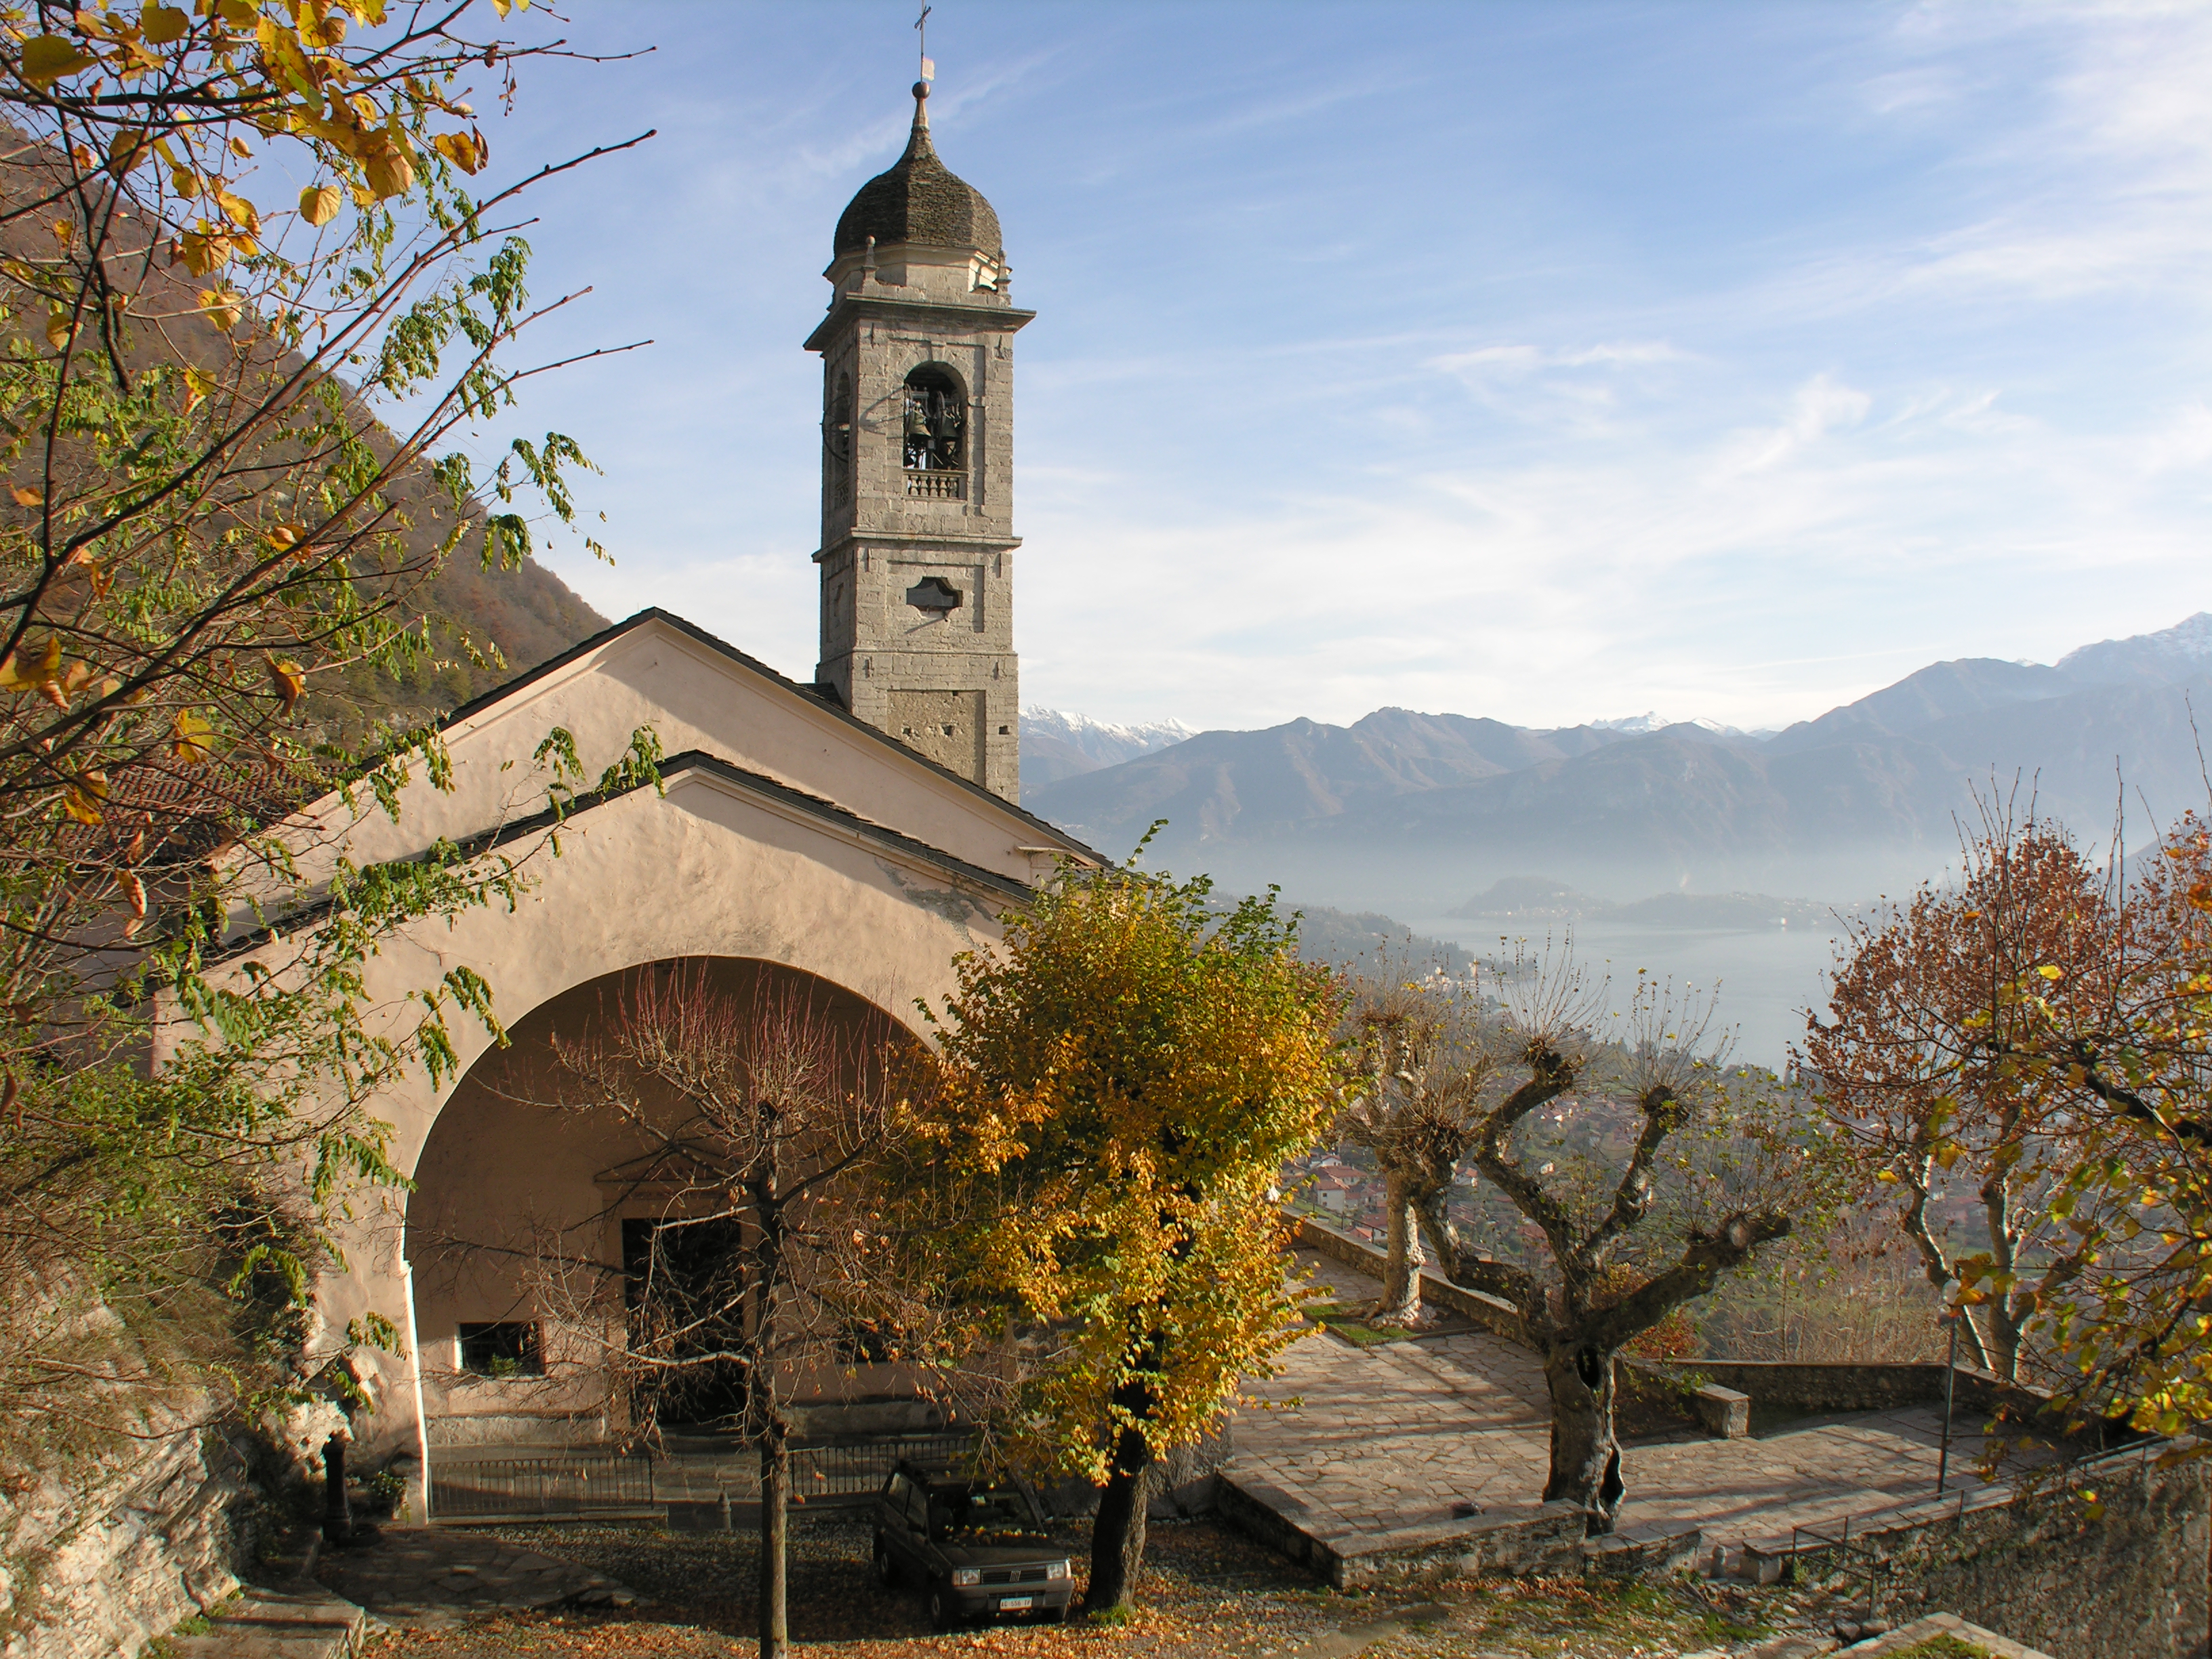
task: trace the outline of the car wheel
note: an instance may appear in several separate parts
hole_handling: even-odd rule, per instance
[[[873,1557],[875,1576],[878,1585],[886,1589],[896,1589],[900,1577],[898,1565],[882,1537],[878,1534],[874,1540]]]
[[[959,1621],[959,1605],[957,1601],[945,1588],[939,1587],[932,1589],[929,1605],[930,1620],[933,1629],[938,1632],[946,1632],[954,1628]]]

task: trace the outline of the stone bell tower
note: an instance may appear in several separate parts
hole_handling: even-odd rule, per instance
[[[823,358],[820,659],[817,680],[834,689],[849,711],[956,773],[1010,800],[1018,800],[1018,684],[1011,607],[1016,538],[1012,528],[1012,338],[1034,313],[1013,307],[997,216],[981,194],[947,171],[931,145],[925,83],[917,83],[912,137],[899,162],[861,187],[836,227],[829,313],[805,343]]]

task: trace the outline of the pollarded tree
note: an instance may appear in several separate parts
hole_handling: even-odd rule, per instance
[[[1247,1376],[1269,1374],[1271,1358],[1297,1334],[1297,1297],[1283,1273],[1284,1228],[1272,1189],[1285,1161],[1310,1149],[1339,1106],[1338,983],[1328,970],[1297,960],[1294,923],[1256,897],[1223,915],[1210,906],[1208,882],[1065,866],[1029,909],[1009,916],[1003,949],[966,957],[939,1022],[941,1065],[908,1122],[912,1156],[884,1207],[922,1271],[975,1315],[969,1329],[979,1346],[1013,1321],[1041,1334],[1050,1357],[1021,1380],[1005,1423],[1030,1464],[1081,1474],[1102,1487],[1085,1607],[1095,1613],[1127,1606],[1141,1570],[1148,1473],[1162,1454],[1200,1440]]]
[[[1626,1490],[1613,1426],[1616,1355],[1793,1228],[1789,1206],[1802,1196],[1806,1159],[1771,1126],[1742,1085],[1723,1076],[1716,1059],[1699,1053],[1709,1017],[1677,1006],[1666,990],[1640,986],[1626,1045],[1597,1042],[1587,1024],[1599,1001],[1567,963],[1507,977],[1508,1018],[1491,1040],[1504,1051],[1466,1155],[1468,1162],[1542,1237],[1533,1264],[1485,1257],[1448,1214],[1456,1161],[1441,1148],[1415,1199],[1424,1236],[1447,1278],[1510,1304],[1543,1364],[1552,1411],[1550,1462],[1544,1499],[1577,1504],[1591,1536],[1613,1531]]]
[[[2048,1206],[2084,1125],[2081,1092],[2028,1058],[2026,1044],[2039,1029],[2075,1028],[2111,1005],[2120,969],[2118,919],[2105,882],[2061,825],[2031,817],[2017,824],[1993,814],[1966,844],[1964,876],[1949,887],[1925,886],[1887,917],[1856,925],[1841,945],[1826,1023],[1809,1018],[1802,1062],[1817,1079],[1817,1094],[1864,1178],[1899,1191],[1899,1224],[1920,1255],[1929,1283],[1954,1298],[1962,1278],[1977,1281],[1964,1338],[1973,1363],[2016,1379],[2036,1297],[2027,1267],[2071,1251],[2074,1241]],[[1964,1206],[1976,1218],[1963,1236],[1944,1217]]]
[[[1436,1170],[1455,1170],[1470,1150],[1484,1112],[1481,1090],[1495,1063],[1494,1049],[1485,1042],[1470,988],[1432,978],[1417,980],[1390,972],[1388,963],[1355,984],[1345,1023],[1356,1082],[1335,1126],[1338,1137],[1371,1152],[1384,1181],[1387,1251],[1382,1292],[1368,1320],[1377,1326],[1412,1326],[1420,1320],[1422,1250],[1417,1206],[1434,1191]]]

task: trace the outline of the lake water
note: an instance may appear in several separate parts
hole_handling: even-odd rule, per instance
[[[1587,921],[1571,924],[1575,957],[1595,975],[1610,975],[1613,1012],[1624,1010],[1640,968],[1702,991],[1718,987],[1717,1024],[1735,1031],[1735,1060],[1780,1070],[1790,1043],[1802,1043],[1807,1007],[1826,1008],[1826,973],[1834,962],[1838,927],[1800,925],[1758,930],[1674,929]],[[1407,925],[1418,933],[1455,943],[1480,958],[1512,957],[1515,939],[1527,939],[1532,953],[1543,950],[1547,931],[1556,943],[1570,924],[1516,922],[1513,918],[1407,918]]]

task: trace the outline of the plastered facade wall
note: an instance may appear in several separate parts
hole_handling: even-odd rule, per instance
[[[817,672],[855,716],[908,741],[912,703],[894,712],[901,693],[975,694],[982,704],[978,732],[912,732],[940,749],[932,757],[1008,799],[1018,799],[1018,659],[1013,646],[1012,406],[1012,336],[1033,314],[1013,308],[1003,286],[978,287],[981,264],[974,252],[902,246],[842,258],[827,273],[836,289],[829,314],[806,343],[823,356],[824,445],[821,567],[821,653]],[[966,402],[965,453],[957,495],[914,493],[942,487],[938,474],[909,475],[903,465],[904,386],[913,371],[933,365],[957,382]],[[962,602],[951,611],[916,608],[908,594],[931,576],[957,590]]]
[[[994,944],[1018,887],[951,872],[915,850],[899,850],[699,770],[671,777],[665,798],[648,786],[576,816],[562,827],[557,858],[543,836],[509,846],[535,884],[512,915],[501,907],[419,927],[389,944],[370,963],[370,997],[398,1023],[415,1018],[405,994],[465,963],[489,981],[501,1019],[514,1025],[571,991],[638,965],[684,957],[732,957],[782,965],[838,988],[911,1027],[919,1026],[918,1000],[934,1003],[952,988],[955,955]],[[359,1431],[372,1455],[419,1444],[415,1356],[424,1352],[422,1322],[408,1317],[412,1276],[403,1243],[404,1199],[374,1193],[360,1200],[345,1243],[347,1269],[319,1286],[318,1310],[329,1340],[370,1311],[416,1328],[405,1357],[367,1351],[357,1360],[376,1411]],[[452,1024],[460,1070],[437,1085],[419,1068],[402,1075],[378,1097],[374,1109],[392,1127],[392,1158],[402,1173],[415,1176],[442,1110],[493,1040],[480,1025],[463,1018]],[[550,1171],[525,1139],[508,1152],[525,1183]]]
[[[363,798],[350,808],[336,794],[305,809],[288,830],[309,882],[342,854],[362,864],[408,856],[439,836],[459,843],[544,806],[550,762],[534,758],[553,732],[568,732],[586,775],[583,787],[623,753],[635,731],[649,728],[667,756],[694,750],[723,757],[1012,881],[1029,884],[1049,873],[1056,850],[1090,857],[1080,843],[981,789],[958,787],[920,757],[671,616],[646,612],[569,659],[452,722],[445,732],[452,787],[441,790],[420,765],[402,793],[396,822]]]

